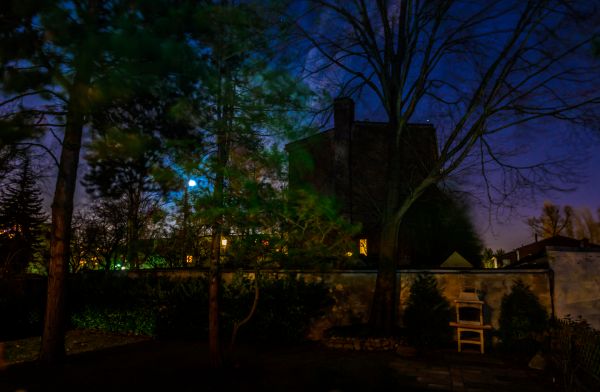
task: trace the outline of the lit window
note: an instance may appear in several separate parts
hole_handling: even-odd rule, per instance
[[[364,239],[360,239],[359,242],[359,251],[360,255],[367,256],[367,240],[366,238]]]
[[[221,241],[221,245],[224,247],[226,247],[228,243],[228,240],[226,238],[222,238]]]
[[[191,255],[187,255],[186,257],[186,261],[189,265],[190,264],[193,262],[193,256]]]

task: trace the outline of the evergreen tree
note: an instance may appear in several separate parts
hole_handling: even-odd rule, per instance
[[[44,224],[47,218],[42,209],[42,195],[36,184],[29,157],[25,157],[20,170],[14,179],[8,183],[0,193],[0,274],[23,273],[26,269],[28,264],[39,249]]]
[[[408,338],[410,343],[418,347],[431,346],[438,347],[444,345],[450,341],[451,330],[449,324],[451,314],[449,302],[444,298],[439,289],[435,277],[428,274],[419,274],[411,286],[407,307],[404,313],[404,321]]]

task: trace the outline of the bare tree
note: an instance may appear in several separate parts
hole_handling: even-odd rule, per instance
[[[379,270],[370,323],[379,330],[390,332],[395,322],[395,289],[399,230],[405,214],[426,190],[444,182],[452,174],[466,167],[477,168],[486,185],[488,202],[500,203],[515,190],[556,187],[553,170],[565,162],[555,158],[532,163],[529,159],[510,159],[515,152],[512,134],[526,124],[532,125],[532,131],[540,131],[540,120],[551,119],[584,127],[588,125],[600,100],[598,89],[593,87],[598,80],[599,64],[586,56],[592,57],[591,43],[598,34],[598,25],[589,28],[584,35],[580,29],[596,10],[582,2],[565,0],[495,1],[478,2],[454,0],[420,1],[312,0],[312,6],[296,24],[310,45],[309,55],[314,60],[306,71],[310,77],[334,74],[341,83],[339,95],[368,94],[379,102],[389,121],[392,134],[388,157],[397,157],[388,161],[385,205],[381,214],[382,232],[380,246]],[[407,137],[408,123],[429,109],[434,110],[443,123],[438,124],[438,154],[434,163],[410,183],[402,179],[402,151],[418,150]],[[501,170],[501,176],[490,176],[490,170]]]
[[[542,238],[548,238],[559,235],[563,232],[570,236],[573,236],[573,223],[575,216],[573,208],[569,206],[564,206],[561,214],[560,207],[548,201],[545,201],[543,206],[541,215],[538,217],[534,217],[527,219],[527,223],[531,228],[536,236],[540,236]]]

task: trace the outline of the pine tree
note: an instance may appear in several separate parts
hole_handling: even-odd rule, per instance
[[[20,273],[24,272],[35,253],[39,250],[43,226],[47,219],[42,210],[42,195],[36,184],[29,158],[27,157],[23,160],[21,169],[15,178],[7,184],[0,194],[0,274]]]

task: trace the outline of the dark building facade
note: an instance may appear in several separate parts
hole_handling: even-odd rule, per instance
[[[393,140],[393,131],[388,123],[364,121],[356,121],[354,117],[355,107],[351,98],[339,98],[334,101],[334,127],[328,130],[288,144],[286,148],[289,159],[289,188],[312,187],[321,194],[335,198],[339,204],[343,215],[353,223],[362,223],[362,230],[359,235],[361,255],[367,253],[369,258],[377,258],[381,227],[381,216],[386,196],[386,185],[388,163],[390,159],[389,147]],[[437,157],[436,135],[434,127],[429,124],[410,124],[403,143],[405,147],[402,152],[403,172],[395,174],[401,176],[408,189],[411,185],[421,181],[431,169]]]

